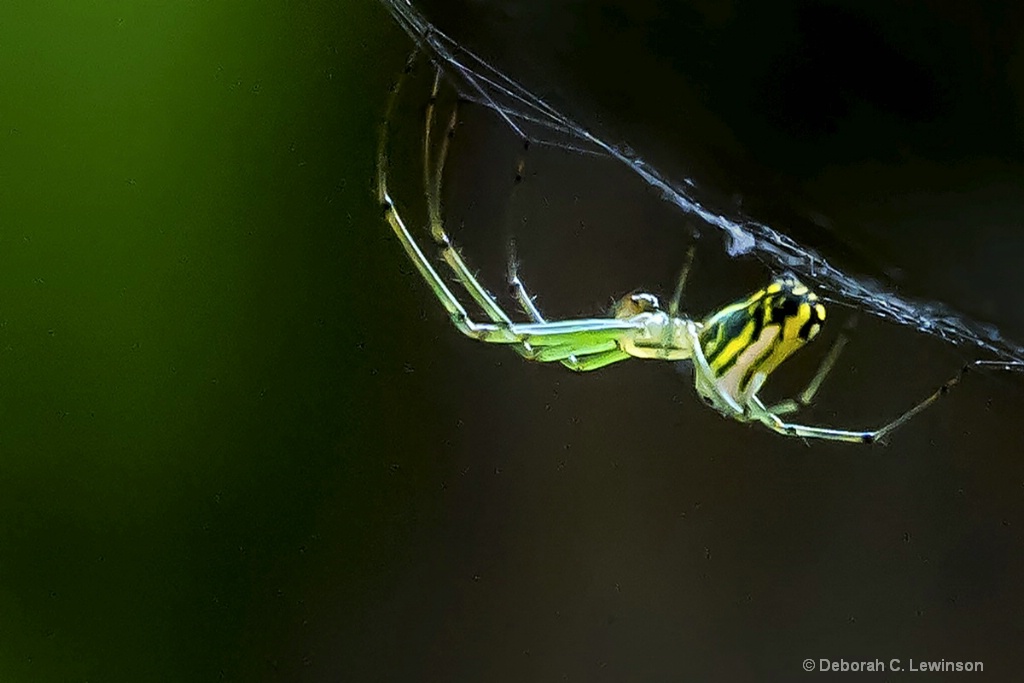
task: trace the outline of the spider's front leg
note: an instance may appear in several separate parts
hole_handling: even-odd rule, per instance
[[[531,302],[525,309],[533,321],[533,325],[521,325],[513,322],[503,309],[472,272],[445,230],[441,197],[444,171],[457,122],[457,102],[453,107],[436,150],[433,141],[435,113],[440,77],[439,71],[435,76],[431,98],[427,107],[424,129],[423,174],[431,235],[444,260],[458,281],[495,327],[508,330],[514,340],[492,339],[508,343],[524,358],[540,362],[560,362],[576,371],[592,370],[624,358],[617,350],[619,337],[633,329],[627,325],[609,325],[600,319],[551,324],[541,316],[520,282],[521,302]]]

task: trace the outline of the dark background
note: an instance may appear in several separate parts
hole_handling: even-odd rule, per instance
[[[983,661],[986,680],[1013,680],[1021,667],[1022,490],[1021,379],[980,374],[877,448],[799,441],[720,419],[695,400],[685,374],[655,363],[628,362],[585,377],[521,361],[510,350],[469,342],[454,331],[381,219],[372,191],[376,137],[387,97],[411,46],[381,5],[364,0],[340,3],[178,4],[158,6],[6,4],[0,12],[0,650],[2,681],[798,680],[804,658]],[[439,25],[611,140],[625,140],[671,176],[697,178],[727,209],[769,222],[841,264],[914,296],[943,301],[1024,339],[1020,305],[1022,17],[1014,5],[963,3],[555,3],[424,3]],[[519,191],[510,180],[521,147],[480,110],[468,106],[453,151],[445,198],[453,232],[492,289],[500,289],[509,234],[519,238],[524,276],[551,317],[593,315],[634,286],[666,294],[694,227],[620,166],[532,149]],[[850,427],[879,425],[935,387],[976,353],[865,316],[807,422]],[[760,286],[772,274],[755,260],[726,260],[717,236],[704,230],[686,303],[700,314]],[[423,220],[415,150],[430,72],[422,62],[405,83],[396,117],[395,190],[418,228]],[[828,346],[820,342],[782,368],[765,394],[797,390]],[[833,305],[829,322],[852,312]]]

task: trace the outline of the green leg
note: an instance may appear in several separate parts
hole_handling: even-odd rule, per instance
[[[903,425],[946,395],[958,384],[966,373],[973,367],[990,367],[1007,371],[1019,371],[1024,369],[1024,363],[996,361],[975,361],[965,365],[957,374],[916,405],[890,422],[875,430],[853,431],[787,423],[783,422],[776,414],[771,412],[754,396],[748,406],[751,418],[759,421],[767,427],[781,434],[811,438],[862,443],[872,443],[880,441],[896,429]]]
[[[848,341],[846,334],[841,334],[833,344],[829,352],[823,360],[816,373],[804,390],[794,399],[788,399],[770,407],[766,410],[778,416],[795,412],[810,405],[820,387],[827,377]]]
[[[559,351],[570,353],[557,358],[552,356],[546,360],[557,360],[571,370],[578,372],[589,372],[627,359],[631,357],[619,348],[617,341],[610,344],[589,346],[575,345],[563,347]],[[509,287],[523,311],[536,323],[544,324],[546,321],[534,302],[533,298],[528,292],[518,272],[518,262],[516,258],[513,241],[510,247],[509,270]]]
[[[437,95],[440,85],[440,73],[435,77],[434,88],[425,120],[423,158],[425,190],[431,234],[449,268],[490,322],[480,323],[473,321],[465,308],[423,253],[402,218],[388,190],[387,159],[389,126],[398,91],[396,86],[389,100],[379,142],[377,161],[378,196],[385,210],[385,216],[408,256],[446,310],[457,329],[470,338],[493,343],[511,344],[523,357],[535,360],[561,362],[572,369],[582,371],[591,370],[629,357],[619,351],[619,340],[636,329],[636,323],[612,318],[602,318],[547,322],[531,304],[528,310],[535,322],[524,324],[514,323],[475,277],[444,230],[441,206],[441,192],[443,171],[456,123],[455,110],[448,121],[445,133],[437,145],[432,143]]]
[[[688,251],[679,275],[673,296],[669,303],[668,313],[673,318],[677,317],[684,292],[686,282],[693,262],[695,251],[695,247],[691,246]]]
[[[630,355],[617,348],[612,350],[588,356],[581,357],[572,362],[563,362],[563,365],[576,372],[586,372],[596,370],[604,367],[630,358]]]

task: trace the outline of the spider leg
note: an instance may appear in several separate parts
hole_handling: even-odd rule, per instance
[[[870,443],[882,437],[881,430],[875,432],[867,431],[863,432],[787,423],[768,411],[762,404],[759,408],[751,411],[752,417],[771,430],[783,435],[856,443]]]
[[[872,443],[879,441],[933,404],[955,387],[969,370],[975,367],[991,367],[1007,371],[1024,369],[1024,363],[980,360],[965,364],[957,374],[943,384],[934,392],[892,421],[875,430],[854,431],[787,423],[782,420],[768,409],[754,396],[748,404],[752,418],[757,420],[770,429],[779,433],[794,436],[851,442]]]
[[[696,247],[692,246],[688,250],[683,265],[681,269],[673,295],[669,303],[668,312],[671,317],[677,317],[679,313],[679,309],[684,292],[686,282],[693,262]]]
[[[410,259],[446,310],[457,328],[466,335],[475,338],[482,338],[494,330],[495,326],[481,326],[471,321],[466,310],[457,299],[423,253],[406,226],[388,190],[388,137],[390,121],[392,117],[402,79],[412,70],[413,62],[412,57],[407,64],[402,77],[392,89],[386,105],[385,116],[378,142],[377,157],[377,183],[378,199],[384,208],[385,217],[395,233]]]
[[[639,329],[634,321],[609,318],[599,318],[525,324],[520,324],[501,321],[486,323],[473,321],[466,310],[430,263],[414,240],[397,210],[391,197],[385,189],[382,194],[387,219],[415,266],[446,310],[456,328],[468,337],[486,342],[518,345],[530,349],[525,352],[531,354],[537,349],[547,347],[561,347],[593,349],[595,345],[617,345],[620,338]],[[572,353],[570,349],[562,358]]]
[[[435,76],[426,116],[423,154],[424,180],[431,234],[444,259],[458,280],[493,323],[514,328],[514,324],[492,295],[481,285],[445,231],[441,208],[441,191],[444,168],[457,122],[457,103],[453,108],[433,164],[431,162],[432,136],[437,96],[440,85],[440,70]],[[540,347],[538,342],[532,339],[513,346],[515,350],[527,359],[543,362],[558,361],[573,370],[593,369],[630,357],[619,350],[615,339],[575,340],[571,343]],[[516,292],[520,304],[537,325],[548,324],[534,304],[517,275],[518,286]],[[579,357],[596,355],[601,359],[591,358],[585,366],[580,363]],[[521,165],[517,170],[517,185],[522,177]]]
[[[577,353],[572,356],[569,361],[564,361],[561,363],[571,370],[578,372],[586,372],[596,370],[627,359],[632,356],[619,349],[617,343],[615,348],[604,352],[585,355]]]
[[[610,318],[600,318],[524,324],[513,323],[471,272],[444,232],[440,217],[439,182],[432,177],[428,182],[428,210],[431,216],[431,230],[449,266],[477,304],[484,310],[492,322],[477,322],[471,319],[466,309],[431,264],[413,237],[388,190],[388,127],[399,91],[396,86],[389,99],[378,145],[377,166],[378,197],[384,209],[385,217],[409,258],[448,313],[455,327],[466,336],[482,341],[514,345],[525,350],[525,355],[534,353],[536,349],[550,347],[567,347],[553,354],[552,360],[565,359],[575,349],[582,349],[587,353],[599,353],[617,346],[619,339],[640,329],[640,324],[634,321]],[[442,168],[447,149],[447,136],[439,154],[438,168]],[[424,154],[429,168],[429,150]]]
[[[444,229],[441,207],[441,192],[443,172],[457,120],[457,103],[453,108],[440,144],[435,163],[431,163],[432,138],[437,98],[440,85],[441,72],[438,66],[435,76],[430,99],[427,106],[425,121],[423,153],[423,173],[431,235],[443,258],[467,292],[493,322],[497,324],[511,325],[512,321],[472,273]]]
[[[796,398],[788,399],[767,408],[767,410],[777,416],[795,412],[810,405],[818,391],[832,369],[848,341],[846,334],[841,334],[834,343],[813,377],[805,388]]]
[[[719,387],[715,373],[711,368],[705,355],[696,331],[691,326],[688,330],[690,352],[690,358],[693,368],[695,388],[698,394],[722,414],[740,421],[744,421],[748,419],[744,410],[736,401]]]
[[[619,348],[618,343],[594,346],[589,348],[577,346],[548,348],[543,350],[536,359],[550,361],[557,360],[571,370],[578,372],[592,371],[631,357]],[[523,311],[536,323],[547,323],[535,303],[535,298],[530,295],[519,274],[514,241],[510,244],[510,253],[508,267],[508,275],[510,292],[516,299]],[[563,352],[562,356],[556,356],[555,352]]]
[[[547,322],[535,304],[535,297],[529,294],[519,274],[519,265],[514,240],[511,240],[509,250],[508,271],[507,271],[510,294],[516,299],[524,313],[537,323]]]

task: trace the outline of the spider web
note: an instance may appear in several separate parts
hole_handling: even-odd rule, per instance
[[[884,320],[912,328],[955,345],[975,347],[995,355],[999,360],[1024,364],[1024,347],[1002,335],[996,326],[975,321],[940,303],[904,298],[874,281],[843,272],[818,253],[766,224],[718,212],[698,199],[698,187],[691,179],[671,180],[628,147],[601,139],[435,27],[407,0],[382,0],[403,30],[409,35],[420,51],[426,53],[458,91],[460,97],[492,110],[514,134],[534,145],[558,147],[577,154],[607,157],[621,162],[675,207],[724,235],[729,256],[752,255],[779,270],[789,270],[829,298],[853,305]]]

